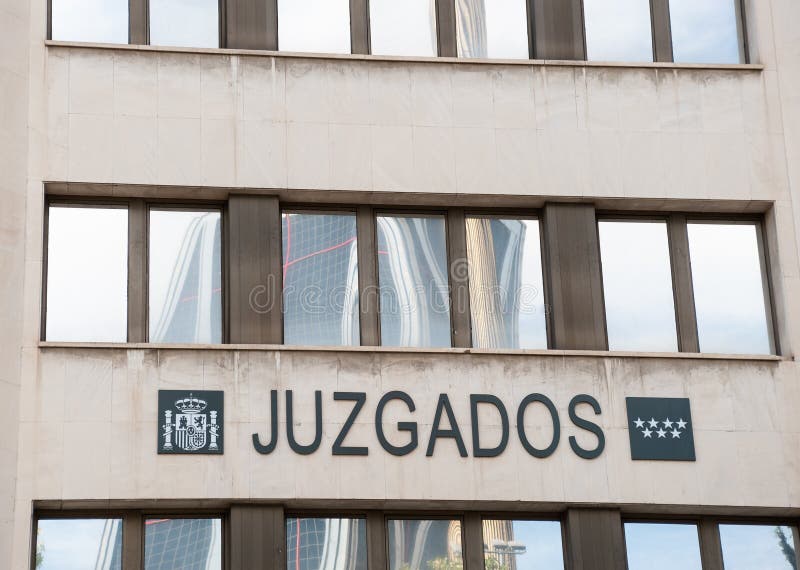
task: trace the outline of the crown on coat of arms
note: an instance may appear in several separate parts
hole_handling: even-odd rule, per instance
[[[189,397],[176,401],[175,405],[178,410],[183,413],[196,413],[204,411],[208,405],[206,401],[200,399],[195,397],[190,393]]]

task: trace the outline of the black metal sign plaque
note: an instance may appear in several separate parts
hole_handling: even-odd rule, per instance
[[[685,398],[650,398],[626,397],[628,426],[632,460],[696,461],[693,435],[693,430],[690,405],[690,400]]]
[[[158,454],[223,454],[224,450],[223,428],[224,424],[224,391],[215,391],[159,390],[158,397]]]

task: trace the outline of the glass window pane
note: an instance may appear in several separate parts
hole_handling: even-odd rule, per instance
[[[739,0],[670,0],[670,15],[673,45],[674,62],[691,63],[741,63],[738,19],[736,4]]]
[[[279,50],[284,51],[330,53],[351,53],[349,0],[278,0]]]
[[[287,570],[367,570],[366,520],[351,518],[286,518]]]
[[[214,48],[219,47],[219,0],[150,0],[150,43],[153,45]]]
[[[445,224],[444,216],[407,217],[403,216],[379,216],[377,220],[378,262],[379,267],[381,339],[384,346],[425,347],[451,347],[450,319]]]
[[[700,348],[701,352],[714,353],[770,354],[771,349],[757,232],[758,228],[751,224],[736,224],[690,223],[688,229],[692,274]]]
[[[128,211],[124,208],[59,207],[49,207],[46,338],[51,341],[92,342],[127,342],[127,267]]]
[[[94,568],[101,568],[109,570],[122,570],[122,519],[42,519],[38,521],[36,543],[36,570],[84,570]]]
[[[591,61],[607,61],[648,62],[653,61],[652,30],[649,0],[584,0],[587,59]]]
[[[170,343],[192,343],[215,344],[221,342],[221,268],[220,211],[167,211],[151,210],[149,228],[149,342]]]
[[[628,570],[702,570],[697,525],[680,524],[626,523],[624,527],[628,564]]]
[[[471,314],[473,346],[477,348],[547,348],[547,341],[539,222],[535,220],[468,217],[466,221]]]
[[[458,57],[483,58],[527,59],[529,54],[526,0],[456,0]]]
[[[666,351],[675,353],[678,349],[667,225],[663,222],[600,221],[599,228],[603,282],[609,346],[610,350]]]
[[[145,520],[145,570],[170,570],[179,568],[205,570],[222,570],[222,540],[220,519],[153,519]]]
[[[129,19],[128,0],[52,0],[52,40],[127,44],[129,40],[128,25]]]
[[[462,549],[461,524],[460,520],[388,520],[389,570],[455,570],[463,568]]]
[[[370,0],[370,28],[372,53],[376,55],[437,56],[437,34],[435,0]]]
[[[316,214],[284,213],[282,217],[283,257],[283,279],[284,343],[289,344],[315,346],[330,345],[360,345],[357,237],[355,214]]]
[[[483,520],[483,534],[485,565],[485,570],[564,570],[561,523],[557,521],[522,521],[500,520]]]
[[[794,550],[795,540],[795,530],[790,527],[769,525],[719,525],[725,570],[797,570],[797,555]]]

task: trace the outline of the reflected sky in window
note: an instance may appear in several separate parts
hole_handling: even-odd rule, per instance
[[[591,61],[610,61],[647,62],[653,60],[652,33],[649,0],[584,0],[587,59]]]
[[[52,0],[52,40],[128,44],[128,28],[129,16],[127,0]]]
[[[370,25],[372,53],[378,55],[437,56],[437,40],[435,0],[370,0]]]
[[[740,43],[735,2],[740,0],[670,0],[670,16],[672,31],[674,61],[685,63],[740,63]]]
[[[463,568],[461,528],[461,522],[457,520],[387,520],[389,570],[422,570]]]
[[[150,43],[154,45],[215,48],[219,46],[219,0],[150,0]]]
[[[366,520],[355,518],[299,518],[291,517],[286,519],[286,538],[287,570],[367,570],[367,551]]]
[[[664,222],[601,221],[599,227],[603,283],[609,346],[609,350],[629,350],[674,352],[678,350],[667,226]]]
[[[37,532],[37,551],[40,561],[36,570],[84,570],[98,568],[109,570],[121,570],[122,528],[122,519],[43,519],[38,521]]]
[[[529,55],[526,0],[456,0],[457,39],[458,57],[473,58],[527,59]]]
[[[624,525],[628,564],[628,570],[702,570],[697,525],[683,524],[627,523]]]
[[[278,0],[279,48],[282,51],[332,53],[351,53],[349,0]]]
[[[128,212],[126,208],[54,207],[49,208],[46,337],[50,341],[88,342],[127,342],[127,266]]]
[[[692,274],[700,348],[701,352],[720,353],[768,354],[772,351],[768,326],[760,257],[757,236],[758,227],[751,224],[689,223],[688,229]]]
[[[794,550],[794,532],[793,528],[768,525],[720,525],[719,529],[723,552],[725,570],[795,570],[797,562],[796,554]]]
[[[564,570],[561,523],[557,521],[531,521],[483,520],[483,534],[485,565],[486,570],[501,570],[512,568],[519,570]]]

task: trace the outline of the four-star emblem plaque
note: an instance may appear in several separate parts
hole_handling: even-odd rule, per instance
[[[158,397],[159,428],[158,433],[158,454],[222,454],[224,450],[223,443],[224,407],[224,392],[218,391],[159,390]]]
[[[690,404],[689,398],[651,398],[629,397],[626,399],[628,426],[632,460],[696,461],[695,453]]]

